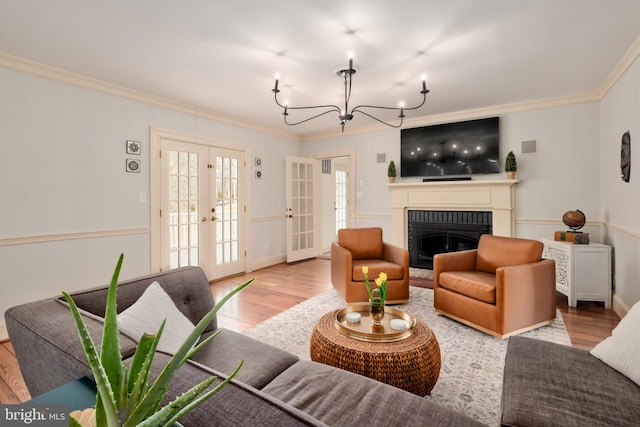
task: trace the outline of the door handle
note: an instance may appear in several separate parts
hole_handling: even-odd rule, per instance
[[[201,219],[201,222],[206,222],[207,220],[207,218],[203,216]]]
[[[218,218],[214,216],[211,216],[211,221],[216,221]]]
[[[293,218],[293,215],[289,214],[284,217],[286,218]]]

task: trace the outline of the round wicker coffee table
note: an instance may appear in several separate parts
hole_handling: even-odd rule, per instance
[[[347,336],[339,331],[335,325],[335,312],[330,312],[323,316],[314,327],[310,342],[310,356],[312,360],[365,376],[397,387],[421,396],[429,394],[435,385],[439,376],[441,364],[440,349],[435,335],[423,320],[417,319],[412,334],[404,339],[392,342],[375,342],[358,340]]]

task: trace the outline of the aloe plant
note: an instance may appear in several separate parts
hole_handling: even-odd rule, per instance
[[[213,376],[194,386],[164,407],[160,406],[175,372],[191,357],[218,334],[220,329],[196,345],[205,329],[215,317],[220,308],[233,296],[255,281],[255,277],[245,282],[234,289],[223,298],[201,319],[179,349],[163,369],[153,384],[149,385],[149,373],[154,354],[164,328],[164,321],[156,334],[144,334],[137,346],[131,364],[128,368],[122,363],[118,328],[116,319],[117,313],[116,300],[118,279],[124,256],[120,254],[108,291],[101,348],[99,354],[79,311],[72,297],[66,292],[61,292],[68,303],[86,355],[97,389],[95,413],[97,426],[115,427],[152,426],[171,426],[182,417],[219,391],[238,373],[244,361],[241,361],[232,374],[217,386],[210,388],[217,378]],[[70,426],[80,426],[78,422],[72,418]]]

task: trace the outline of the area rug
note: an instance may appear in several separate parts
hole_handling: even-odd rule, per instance
[[[425,321],[435,333],[441,349],[442,365],[439,379],[431,394],[425,398],[469,416],[487,425],[494,426],[499,425],[499,411],[504,361],[508,340],[501,340],[437,314],[433,308],[433,291],[430,289],[410,287],[410,303],[403,305],[395,306]],[[309,346],[310,336],[314,325],[325,313],[345,306],[344,302],[334,289],[331,289],[267,320],[246,331],[246,335],[296,354],[300,359],[309,360]],[[522,334],[524,336],[570,345],[570,340],[559,311],[556,320],[553,324]]]

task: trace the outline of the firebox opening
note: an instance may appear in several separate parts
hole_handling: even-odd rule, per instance
[[[479,239],[482,234],[492,234],[492,212],[482,211],[438,211],[408,210],[408,244],[411,267],[426,269],[433,269],[433,257],[439,253],[451,252],[477,248]]]

